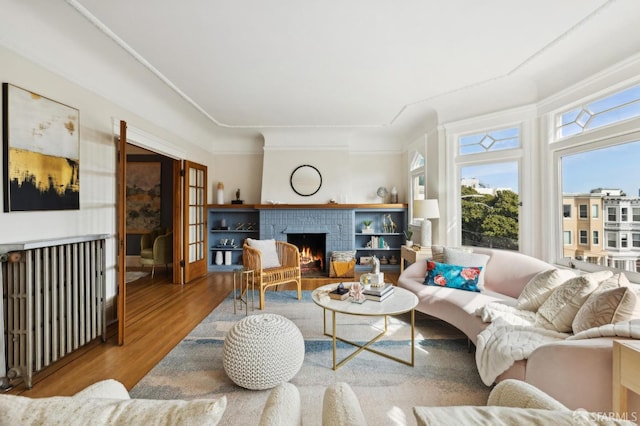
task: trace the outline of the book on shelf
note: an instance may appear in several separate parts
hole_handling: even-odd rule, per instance
[[[381,302],[385,300],[391,296],[394,292],[394,290],[392,289],[381,295],[377,295],[367,294],[365,292],[365,297],[369,300]]]
[[[389,283],[386,283],[382,286],[367,286],[364,291],[364,294],[368,294],[378,296],[382,295],[388,292],[393,290],[393,285]]]

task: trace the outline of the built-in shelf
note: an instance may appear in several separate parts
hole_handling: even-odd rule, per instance
[[[246,238],[259,238],[259,211],[248,205],[213,205],[208,208],[209,249],[208,258],[208,271],[230,271],[242,266],[242,250],[243,244]],[[231,260],[230,264],[225,264],[226,252],[230,252],[230,256]],[[242,229],[236,229],[239,224],[243,224]],[[217,257],[222,259],[220,264],[216,261]],[[230,229],[217,229],[225,226]],[[247,224],[251,224],[250,228]]]

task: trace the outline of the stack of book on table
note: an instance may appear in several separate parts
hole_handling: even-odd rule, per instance
[[[394,291],[394,285],[386,283],[382,286],[367,286],[364,292],[365,297],[369,300],[377,301],[381,302],[392,295]]]

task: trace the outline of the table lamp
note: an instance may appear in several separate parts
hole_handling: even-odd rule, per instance
[[[432,244],[432,225],[430,219],[434,219],[439,218],[439,214],[438,199],[429,199],[427,200],[414,200],[413,205],[413,215],[415,219],[422,219],[422,222],[420,234],[420,245],[424,247],[430,247]]]

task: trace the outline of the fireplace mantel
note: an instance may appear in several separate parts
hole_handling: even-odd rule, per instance
[[[351,209],[378,209],[401,208],[406,208],[409,206],[403,203],[391,204],[376,203],[368,204],[349,204],[328,203],[324,204],[225,204],[221,205],[215,204],[211,204],[206,207],[211,208],[220,209],[224,208],[233,209],[247,209],[247,208],[260,210],[273,209]]]

